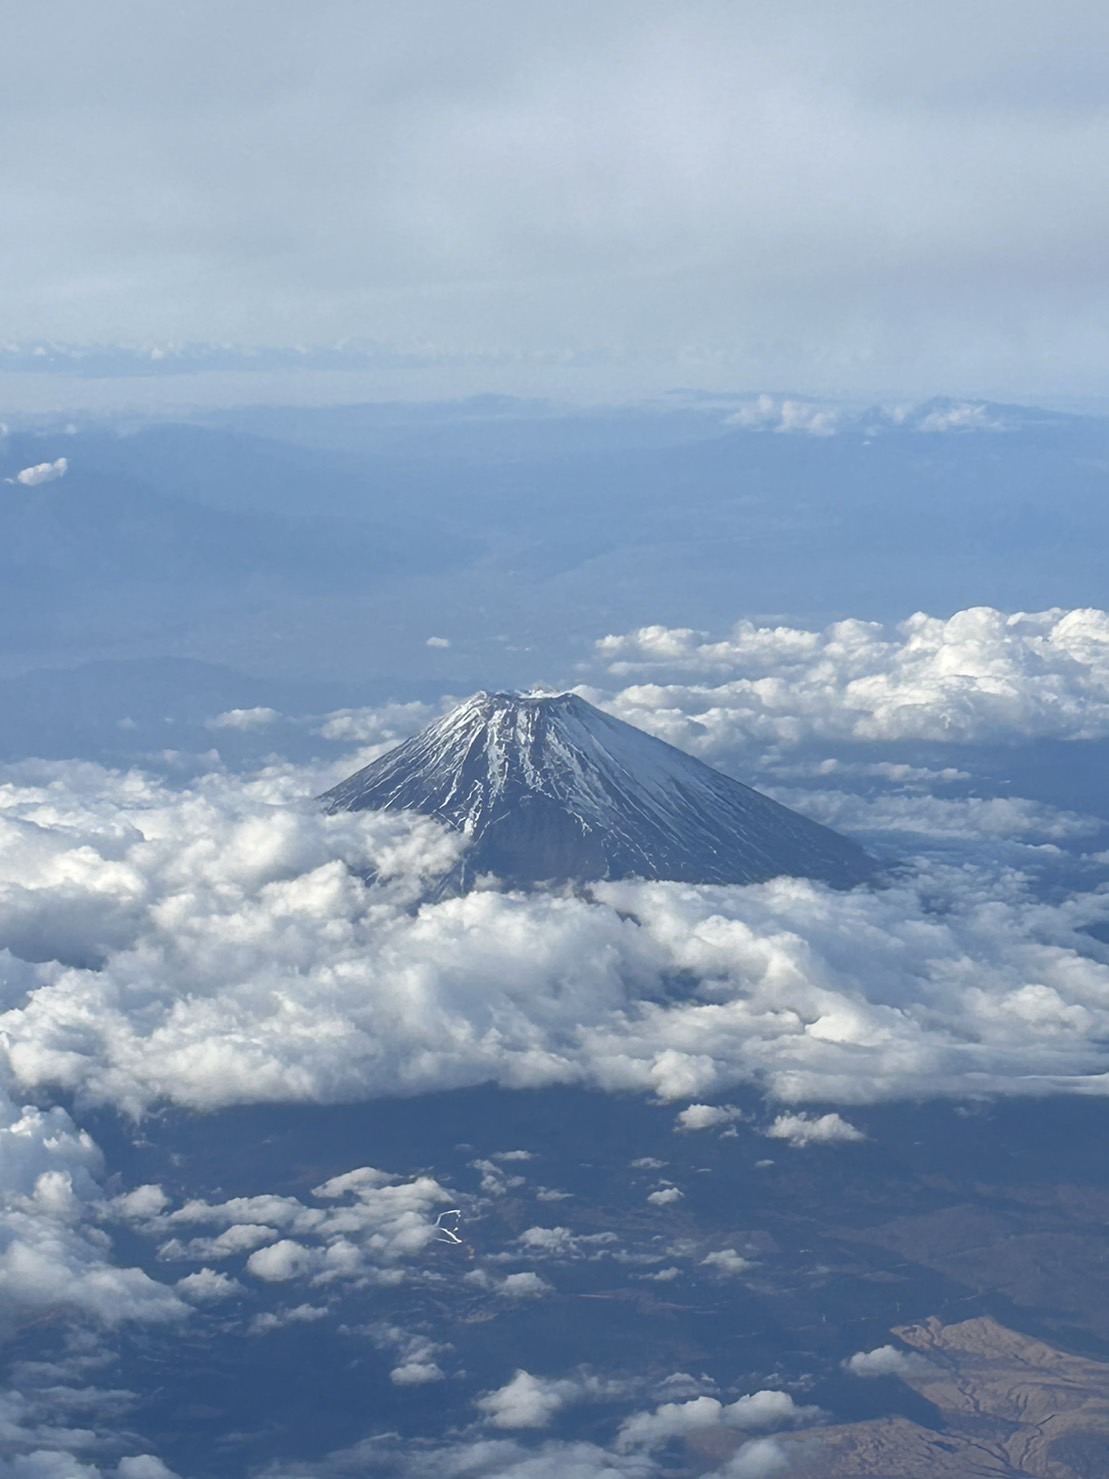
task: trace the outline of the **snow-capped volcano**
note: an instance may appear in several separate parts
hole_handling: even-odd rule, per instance
[[[463,890],[485,873],[517,886],[637,877],[703,883],[752,883],[785,874],[817,878],[844,888],[871,877],[875,864],[859,846],[568,692],[554,695],[480,692],[322,796],[328,810],[411,810],[440,819],[472,839],[454,883]]]

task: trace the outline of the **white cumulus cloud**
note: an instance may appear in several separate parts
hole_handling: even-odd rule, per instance
[[[728,636],[714,641],[693,629],[651,626],[601,639],[596,648],[614,676],[639,680],[605,703],[619,716],[685,748],[707,755],[750,741],[786,744],[819,739],[850,741],[913,740],[975,742],[1006,738],[1088,738],[1109,735],[1109,613],[1095,608],[1007,614],[988,606],[962,610],[946,620],[918,613],[895,627],[847,619],[820,631],[740,621]]]
[[[834,409],[792,399],[762,394],[753,400],[745,403],[726,418],[726,424],[746,429],[765,430],[783,433],[798,432],[819,437],[834,436],[844,416]]]
[[[683,1195],[680,1189],[670,1184],[666,1184],[648,1194],[646,1198],[648,1203],[657,1206],[666,1206],[674,1203],[682,1199]]]
[[[45,462],[24,468],[13,477],[6,480],[10,483],[14,483],[26,487],[35,487],[55,481],[65,476],[68,470],[68,460],[63,456],[51,462]]]
[[[728,1105],[721,1106],[696,1103],[688,1106],[676,1116],[676,1128],[681,1131],[696,1131],[714,1128],[733,1123],[743,1117],[742,1111]]]
[[[763,1133],[769,1137],[788,1141],[791,1145],[802,1147],[814,1144],[838,1144],[858,1142],[866,1138],[859,1130],[835,1112],[817,1116],[801,1113],[786,1113],[778,1116]]]
[[[302,1276],[313,1264],[312,1254],[307,1248],[291,1239],[283,1239],[256,1250],[246,1261],[246,1272],[268,1282],[283,1282]]]
[[[208,721],[208,728],[215,730],[226,729],[246,731],[264,727],[271,724],[280,717],[277,711],[269,707],[257,706],[249,708],[235,708],[221,713]]]
[[[702,1264],[718,1273],[731,1277],[737,1276],[750,1270],[751,1266],[750,1261],[742,1256],[733,1247],[712,1251],[701,1260]]]
[[[622,1424],[616,1445],[618,1449],[658,1448],[674,1439],[684,1439],[722,1429],[756,1432],[809,1423],[821,1416],[817,1407],[798,1405],[788,1393],[777,1390],[761,1390],[725,1404],[715,1397],[703,1395],[681,1402],[665,1402],[652,1411],[633,1414]]]
[[[773,1438],[759,1438],[743,1444],[729,1462],[722,1468],[707,1476],[706,1479],[768,1479],[772,1476],[787,1473],[792,1463],[782,1444]]]
[[[858,1351],[845,1362],[845,1369],[853,1375],[864,1378],[869,1378],[899,1375],[915,1368],[926,1367],[924,1359],[918,1355],[887,1344],[869,1351]]]
[[[523,1271],[506,1275],[497,1288],[501,1294],[509,1298],[521,1300],[539,1298],[551,1292],[551,1285],[534,1271]]]
[[[371,1167],[361,1167],[335,1177],[313,1189],[311,1200],[268,1194],[211,1202],[195,1198],[176,1208],[165,1207],[139,1224],[142,1234],[161,1240],[157,1256],[165,1262],[193,1262],[204,1266],[179,1281],[177,1290],[194,1299],[212,1299],[238,1292],[238,1284],[228,1275],[211,1270],[210,1263],[243,1259],[243,1273],[268,1284],[309,1283],[322,1289],[347,1281],[394,1283],[404,1277],[400,1266],[422,1254],[436,1238],[435,1214],[450,1202],[447,1193],[434,1178],[422,1174],[407,1180]],[[504,1292],[519,1298],[539,1293],[535,1275],[516,1275],[517,1284]],[[407,1359],[425,1361],[426,1353],[407,1351]],[[196,1228],[206,1229],[198,1235],[186,1235]]]
[[[390,1371],[390,1379],[395,1385],[406,1386],[424,1385],[444,1380],[444,1373],[439,1365],[433,1361],[408,1360]]]
[[[178,1280],[176,1286],[177,1290],[188,1299],[204,1303],[222,1300],[231,1297],[240,1292],[241,1287],[236,1280],[224,1273],[205,1267]]]
[[[546,1427],[563,1408],[582,1394],[578,1384],[570,1380],[537,1377],[520,1368],[508,1383],[478,1399],[476,1404],[493,1427],[504,1429],[530,1429]]]

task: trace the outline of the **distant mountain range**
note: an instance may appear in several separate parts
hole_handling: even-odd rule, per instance
[[[754,883],[784,874],[809,877],[847,888],[871,878],[876,866],[861,847],[656,738],[601,711],[576,694],[480,693],[322,796],[328,810],[412,810],[438,819],[465,834],[471,843],[449,885],[464,891],[488,873],[515,887],[637,877],[698,883]]]
[[[576,409],[490,398],[447,405],[257,406],[184,421],[43,419],[0,434],[0,676],[94,661],[173,657],[311,681],[438,684],[436,692],[466,693],[480,673],[492,688],[519,688],[537,674],[587,672],[597,637],[651,623],[718,631],[743,616],[815,627],[846,617],[896,622],[918,609],[940,614],[979,604],[1010,611],[1106,604],[1103,551],[1109,536],[1109,420],[978,402],[935,400],[913,409],[846,411],[783,394],[702,401],[690,393],[656,408]],[[31,485],[20,474],[64,459],[66,475]],[[20,419],[0,403],[0,420]]]

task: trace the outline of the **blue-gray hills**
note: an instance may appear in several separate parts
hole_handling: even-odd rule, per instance
[[[514,888],[637,878],[711,884],[750,884],[786,874],[816,879],[846,889],[872,878],[877,864],[857,844],[787,808],[678,749],[602,711],[575,694],[479,693],[322,796],[328,810],[409,810],[433,817],[462,832],[471,842],[447,886],[464,892],[489,873]]]

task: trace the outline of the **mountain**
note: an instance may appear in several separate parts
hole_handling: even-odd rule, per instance
[[[859,846],[572,694],[479,693],[321,797],[328,810],[411,810],[440,819],[472,839],[453,885],[464,890],[488,872],[513,886],[637,877],[698,883],[753,883],[783,874],[816,878],[838,887],[850,887],[871,877],[876,865]]]

